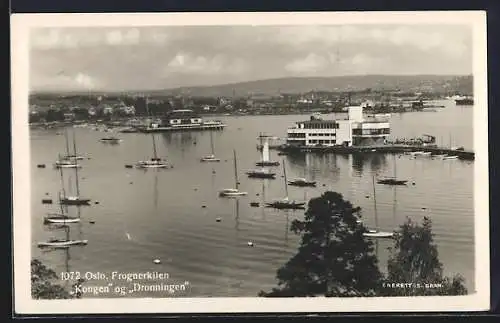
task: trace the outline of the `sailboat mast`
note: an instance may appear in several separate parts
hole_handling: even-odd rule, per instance
[[[284,178],[284,182],[285,188],[286,198],[288,198],[288,186],[286,172],[285,160],[283,158],[283,166]]]
[[[211,132],[210,130],[210,136],[211,148],[211,152],[213,156],[215,154],[214,149],[213,134],[212,130]]]
[[[78,176],[78,167],[75,167],[75,179],[76,189],[77,197],[81,196],[80,195],[79,187]],[[76,141],[75,137],[75,133],[73,133],[73,145],[74,155],[77,156]],[[77,163],[76,160],[75,163]]]
[[[375,176],[372,176],[373,195],[374,201],[374,208],[375,222],[375,226],[378,231],[378,215],[377,208],[376,197],[375,180]]]
[[[394,172],[394,178],[397,179],[396,168],[396,158],[394,153],[393,155],[393,160],[394,166],[393,164]]]
[[[157,156],[156,143],[154,134],[152,132],[153,151],[153,158],[156,159],[157,159]]]
[[[238,178],[237,169],[237,165],[236,152],[237,151],[233,150],[234,160],[234,168],[235,184],[235,188],[238,189],[239,187]]]
[[[65,139],[66,147],[66,151],[67,157],[70,157],[70,153],[69,142],[67,129],[66,127],[64,128],[65,134]]]

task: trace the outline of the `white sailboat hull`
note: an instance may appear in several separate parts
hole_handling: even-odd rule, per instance
[[[47,216],[44,218],[44,222],[49,223],[63,224],[76,223],[80,222],[80,218],[76,217],[72,217],[63,215],[56,214],[58,215],[51,215]]]
[[[363,236],[370,238],[392,238],[394,237],[394,233],[392,232],[386,232],[373,230],[369,230],[368,232],[363,233]]]
[[[86,245],[88,244],[88,240],[61,240],[57,241],[52,241],[42,242],[38,243],[38,247],[42,248],[45,247],[63,248],[67,248],[71,246],[81,246]]]

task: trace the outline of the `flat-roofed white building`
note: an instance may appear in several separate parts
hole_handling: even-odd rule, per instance
[[[363,106],[353,106],[347,108],[348,114],[347,119],[333,119],[327,120],[317,116],[312,116],[309,120],[296,122],[296,124],[287,129],[287,144],[295,146],[356,146],[379,145],[385,142],[390,133],[390,127],[389,118],[385,115],[381,117],[373,116],[363,116]]]

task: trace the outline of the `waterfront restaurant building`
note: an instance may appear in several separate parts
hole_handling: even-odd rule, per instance
[[[363,116],[363,106],[352,106],[347,108],[348,114],[346,119],[327,120],[317,116],[312,116],[310,120],[297,122],[295,125],[287,129],[287,144],[293,146],[368,146],[384,144],[390,133],[390,125],[388,115],[376,116]]]

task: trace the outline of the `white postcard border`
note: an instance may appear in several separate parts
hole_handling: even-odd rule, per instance
[[[490,305],[489,238],[488,124],[486,46],[486,13],[482,11],[426,11],[422,12],[370,12],[236,13],[214,13],[86,14],[15,14],[11,16],[12,114],[13,207],[14,267],[14,311],[18,314],[64,314],[182,313],[303,312],[372,312],[443,311],[469,311],[488,310]],[[29,30],[36,27],[105,26],[212,25],[316,25],[333,23],[337,25],[344,24],[467,24],[473,25],[474,117],[475,182],[474,193],[475,227],[475,293],[465,296],[345,298],[232,298],[168,298],[51,300],[32,300],[30,293],[31,227],[30,204],[30,184],[28,111],[29,73]]]

